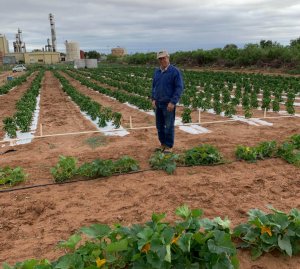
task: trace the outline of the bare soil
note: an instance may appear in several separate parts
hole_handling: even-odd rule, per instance
[[[13,77],[13,79],[23,75],[24,74],[26,73],[22,71],[23,72],[4,71],[6,72],[2,72],[0,75],[0,86],[1,86],[7,82],[7,77]]]
[[[143,171],[139,173],[101,178],[95,180],[43,186],[0,193],[0,263],[5,261],[11,264],[30,258],[46,258],[52,260],[62,256],[63,252],[55,248],[58,241],[66,239],[82,226],[98,223],[129,225],[135,223],[143,223],[149,220],[153,212],[167,212],[167,221],[175,221],[175,209],[185,203],[191,208],[203,208],[206,217],[210,218],[227,216],[232,222],[232,227],[247,220],[248,209],[257,208],[267,211],[266,205],[270,204],[279,209],[287,212],[292,208],[300,208],[300,178],[299,169],[277,158],[251,163],[235,161],[234,150],[238,144],[253,146],[263,141],[275,140],[281,142],[296,133],[300,134],[300,117],[289,118],[265,119],[274,126],[251,126],[245,123],[237,122],[206,124],[211,133],[194,135],[182,131],[176,128],[175,152],[179,153],[203,143],[211,144],[217,147],[229,163],[211,167],[207,166],[186,168],[178,167],[174,175],[169,175],[162,171],[149,170],[148,161],[154,149],[159,144],[155,128],[130,130],[130,134],[124,137],[108,136],[98,133],[50,137],[37,139],[29,144],[14,146],[12,151],[4,153],[12,147],[0,145],[0,166],[22,166],[29,175],[29,180],[15,188],[54,183],[50,170],[57,162],[60,155],[77,157],[79,164],[99,158],[108,159],[116,159],[128,155],[138,160]],[[59,82],[50,72],[46,72],[41,91],[39,123],[36,135],[65,133],[87,131],[96,131],[96,127],[81,115],[78,107],[62,92]],[[123,112],[123,126],[128,126],[131,115],[134,126],[153,126],[155,121],[153,117],[111,99],[93,91],[68,77],[73,86],[83,93],[105,106],[111,106],[113,110]],[[276,254],[267,254],[252,262],[249,252],[239,250],[238,254],[242,269],[300,269],[300,256],[291,258]],[[5,116],[14,114],[16,102],[28,83],[0,97],[0,124]],[[200,120],[206,122],[225,118],[203,112]],[[102,142],[98,145],[89,143],[91,138]],[[176,111],[180,117],[180,108]],[[5,135],[1,130],[0,137]]]

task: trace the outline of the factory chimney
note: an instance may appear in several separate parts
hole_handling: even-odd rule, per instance
[[[26,47],[24,41],[23,43],[22,32],[18,27],[18,31],[16,35],[16,40],[17,41],[13,42],[14,48],[14,52],[20,53],[22,52],[26,52]]]
[[[56,52],[56,33],[55,28],[54,17],[50,12],[49,16],[50,22],[51,31],[52,47],[52,51],[55,52]]]

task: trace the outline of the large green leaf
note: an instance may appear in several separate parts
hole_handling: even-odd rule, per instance
[[[176,215],[184,219],[185,219],[189,218],[191,214],[191,210],[189,209],[187,205],[183,205],[179,207],[176,210]]]
[[[291,244],[290,239],[288,236],[284,235],[283,237],[279,236],[278,239],[278,245],[280,248],[281,249],[285,251],[291,258],[292,254],[292,248]]]
[[[108,252],[115,252],[124,251],[128,249],[128,240],[126,239],[122,239],[122,240],[108,244],[105,249]]]
[[[99,239],[103,237],[108,235],[110,233],[111,229],[108,225],[102,224],[93,224],[89,227],[83,227],[79,230],[83,233],[87,235],[92,238],[97,238]]]
[[[177,243],[180,248],[183,252],[190,252],[191,240],[191,239],[193,235],[192,233],[184,233],[186,234],[182,234],[178,240]]]
[[[214,233],[215,237],[211,239],[210,238],[207,242],[208,249],[213,253],[220,254],[225,253],[228,255],[232,255],[236,253],[236,250],[234,244],[232,243],[230,234],[226,233],[222,231],[216,230]]]
[[[153,213],[152,216],[152,220],[154,223],[158,223],[159,222],[163,219],[165,218],[166,214],[165,213],[159,214],[157,214]]]
[[[65,241],[59,242],[58,246],[61,248],[65,248],[67,249],[74,250],[77,244],[77,243],[81,241],[81,236],[79,234],[75,234],[73,235],[69,238],[69,239]]]
[[[81,256],[77,254],[66,254],[66,255],[59,258],[58,262],[54,268],[57,269],[83,269],[84,267],[84,263],[82,260]]]

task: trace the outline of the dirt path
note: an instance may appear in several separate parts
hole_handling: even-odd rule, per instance
[[[174,175],[168,175],[162,171],[146,171],[136,174],[117,176],[103,179],[0,193],[0,263],[4,261],[11,263],[31,258],[43,258],[54,259],[63,254],[55,248],[57,241],[66,239],[80,227],[98,222],[110,224],[119,223],[126,225],[150,220],[152,212],[167,212],[167,221],[174,221],[175,208],[185,203],[191,207],[204,209],[205,217],[229,217],[233,226],[247,220],[246,212],[253,207],[267,211],[266,205],[271,204],[276,208],[288,212],[292,207],[300,208],[300,170],[280,159],[273,159],[251,163],[235,161],[234,152],[236,146],[242,144],[253,146],[262,141],[274,139],[281,142],[291,135],[300,132],[300,118],[270,119],[274,126],[252,126],[238,122],[209,125],[210,134],[192,135],[176,129],[175,152],[179,153],[194,146],[204,143],[215,145],[231,163],[212,167],[177,168]],[[95,160],[96,158],[115,159],[125,155],[131,156],[139,161],[142,169],[149,169],[148,160],[158,143],[155,128],[136,131],[130,131],[130,135],[123,137],[106,137],[100,134],[81,135],[36,139],[32,143],[15,147],[16,151],[0,155],[0,166],[22,166],[29,175],[29,180],[19,186],[28,186],[54,182],[49,169],[57,163],[59,155],[78,157],[79,163]],[[41,107],[39,123],[43,125],[43,133],[49,134],[82,130],[93,130],[93,126],[81,116],[79,111],[63,93],[59,86],[59,82],[50,73],[46,72],[41,92]],[[289,258],[282,256],[265,255],[257,261],[252,261],[248,252],[238,251],[242,269],[300,269],[300,257]],[[131,113],[139,124],[149,115],[131,109],[126,106],[110,100],[76,83],[79,90],[98,100],[115,108],[122,113]],[[211,120],[220,118],[208,113],[203,115]],[[89,139],[98,139],[99,145],[89,143]]]

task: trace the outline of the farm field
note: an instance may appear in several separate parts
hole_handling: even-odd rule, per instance
[[[20,166],[28,173],[28,181],[12,188],[25,188],[0,193],[0,263],[7,262],[11,264],[30,258],[46,258],[52,260],[64,253],[54,247],[58,241],[67,238],[82,226],[98,223],[129,225],[135,223],[143,223],[149,220],[153,212],[161,213],[166,212],[168,221],[175,222],[174,211],[179,205],[186,204],[191,208],[203,208],[205,217],[211,218],[228,216],[234,226],[247,220],[247,213],[252,207],[267,211],[267,205],[271,205],[280,210],[287,212],[292,208],[300,208],[300,169],[279,158],[272,158],[251,163],[236,160],[234,152],[238,145],[254,146],[263,141],[276,140],[279,144],[295,134],[300,134],[300,117],[282,117],[278,112],[268,111],[265,119],[263,110],[254,109],[252,117],[257,117],[270,125],[257,124],[253,125],[240,121],[225,122],[228,118],[212,113],[209,107],[200,113],[202,126],[209,130],[209,133],[192,134],[176,127],[175,152],[182,153],[186,150],[201,144],[210,144],[216,146],[229,163],[213,166],[177,167],[174,174],[169,175],[162,171],[151,170],[148,161],[154,150],[159,145],[156,133],[154,116],[96,91],[91,86],[108,88],[112,93],[125,91],[125,86],[131,82],[123,82],[124,77],[109,79],[109,71],[97,77],[97,72],[71,70],[66,72],[60,70],[55,72],[67,80],[76,90],[100,104],[122,114],[121,126],[125,128],[136,127],[141,129],[128,129],[129,134],[125,136],[106,136],[102,133],[92,133],[97,130],[96,126],[83,116],[80,110],[61,88],[61,83],[53,72],[46,71],[41,82],[40,95],[40,109],[36,135],[49,135],[78,132],[91,131],[91,133],[38,138],[29,143],[9,147],[7,142],[0,144],[0,165],[13,167]],[[126,155],[138,160],[142,172],[115,176],[87,181],[48,185],[54,181],[49,169],[55,166],[60,155],[77,157],[79,164],[100,158],[115,160]],[[300,257],[290,257],[277,254],[266,254],[252,262],[249,252],[238,250],[241,269],[300,269]],[[15,105],[38,74],[34,72],[26,81],[12,91],[0,96],[0,140],[4,139],[3,119],[15,113]],[[150,95],[151,81],[148,77],[144,77],[140,96]],[[140,73],[132,69],[128,77],[139,81]],[[199,112],[193,109],[191,116],[193,123],[199,120]],[[74,76],[83,78],[94,84],[88,86],[77,80]],[[177,106],[176,116],[182,117],[184,106]],[[243,116],[243,106],[237,106],[236,115]],[[295,114],[300,115],[300,106],[294,105]],[[193,84],[185,80],[187,89],[193,88]],[[300,103],[298,91],[295,98],[295,103]],[[281,101],[280,112],[286,108]]]
[[[15,72],[15,73],[12,71],[5,71],[1,73],[0,74],[0,86],[6,83],[7,81],[7,77],[11,77],[16,78],[23,75],[25,73],[23,72]]]

